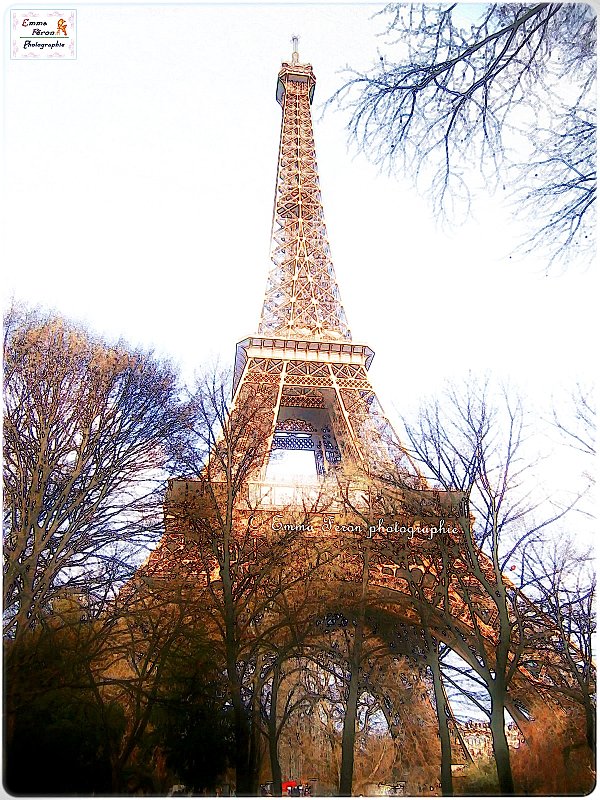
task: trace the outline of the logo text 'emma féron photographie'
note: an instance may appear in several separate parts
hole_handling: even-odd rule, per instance
[[[72,9],[38,9],[24,10],[11,10],[11,59],[76,59],[76,11]]]

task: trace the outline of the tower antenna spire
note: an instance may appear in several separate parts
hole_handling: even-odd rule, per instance
[[[292,55],[292,65],[296,66],[299,62],[298,43],[298,35],[292,35],[292,40],[291,38],[293,50]]]

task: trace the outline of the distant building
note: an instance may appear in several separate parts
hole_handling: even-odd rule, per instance
[[[472,758],[475,760],[493,756],[492,735],[490,727],[487,722],[471,720],[458,725],[460,735]],[[509,748],[514,749],[518,749],[524,741],[523,737],[518,728],[514,723],[510,723],[505,728]],[[455,743],[459,744],[459,738],[457,735]]]

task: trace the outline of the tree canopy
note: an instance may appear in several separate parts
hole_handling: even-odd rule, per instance
[[[172,367],[140,351],[129,351],[121,345],[111,347],[58,317],[45,319],[14,313],[7,321],[4,346],[4,514],[5,543],[4,586],[5,631],[13,637],[34,623],[65,590],[90,597],[115,588],[162,530],[162,497],[167,467],[186,428],[185,407],[179,396],[178,378]]]
[[[457,711],[475,707],[486,716],[499,787],[506,793],[546,782],[529,745],[519,774],[505,725],[507,712],[527,739],[529,726],[542,744],[547,733],[536,717],[554,708],[553,738],[563,751],[552,786],[590,785],[595,739],[595,669],[592,661],[594,576],[576,546],[549,548],[554,523],[570,520],[583,492],[565,509],[532,493],[526,443],[529,420],[518,398],[471,378],[423,405],[404,430],[412,459],[437,485],[430,489],[406,475],[404,456],[393,462],[336,470],[314,495],[273,503],[255,477],[269,450],[273,389],[269,384],[241,392],[230,402],[228,377],[209,374],[184,401],[175,370],[147,353],[105,343],[60,318],[17,314],[8,318],[5,339],[5,653],[8,785],[19,793],[43,791],[39,775],[22,770],[32,745],[44,750],[43,764],[60,764],[50,786],[54,792],[164,793],[173,784],[208,790],[235,780],[237,794],[255,792],[269,767],[275,794],[286,777],[312,777],[343,796],[367,789],[379,775],[425,795],[437,785],[445,795],[465,786],[452,776],[453,757],[470,759]],[[554,430],[589,455],[594,451],[594,414],[590,396],[583,388],[575,396],[575,420],[554,415]],[[164,532],[163,539],[143,565],[138,556]],[[186,477],[171,478],[163,499],[164,478],[183,469]]]
[[[374,162],[390,169],[402,168],[427,190],[437,211],[453,219],[465,212],[470,202],[473,185],[472,167],[478,166],[484,181],[507,188],[519,217],[530,217],[531,224],[521,246],[526,251],[544,247],[550,261],[562,261],[575,250],[584,258],[592,258],[596,188],[595,56],[596,22],[594,10],[587,4],[518,4],[454,5],[389,4],[382,12],[386,45],[375,66],[365,70],[350,69],[344,82],[330,100],[350,112],[348,127],[351,138]]]

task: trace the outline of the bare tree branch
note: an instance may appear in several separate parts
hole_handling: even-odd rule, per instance
[[[379,64],[364,71],[348,69],[345,81],[328,102],[350,113],[348,128],[351,140],[377,164],[392,170],[399,166],[413,176],[418,186],[423,185],[437,212],[447,218],[458,218],[467,213],[471,202],[472,167],[477,166],[486,184],[510,186],[517,217],[529,208],[534,228],[521,246],[527,251],[543,246],[551,262],[564,260],[575,249],[583,259],[593,256],[595,193],[595,14],[590,6],[579,4],[541,3],[533,5],[517,3],[470,6],[456,5],[390,4],[382,11],[389,55],[380,55]],[[526,142],[531,149],[526,159],[514,160],[513,153]]]

